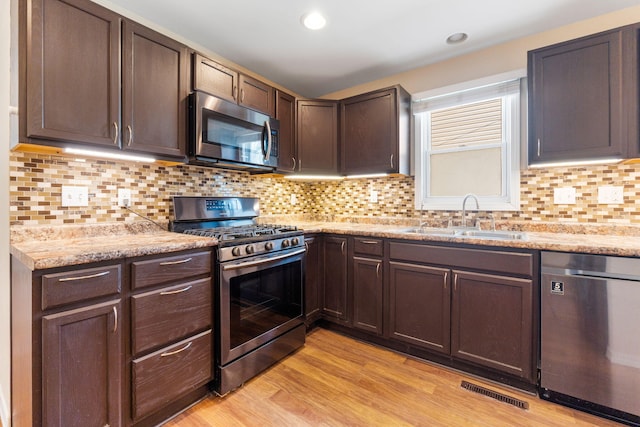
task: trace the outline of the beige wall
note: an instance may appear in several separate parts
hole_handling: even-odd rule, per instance
[[[9,158],[8,154],[9,142],[9,119],[8,112],[10,88],[9,76],[10,64],[10,1],[4,0],[0,2],[0,149],[5,154],[0,156],[0,415],[3,426],[9,426],[10,380],[10,289],[9,268],[9,221],[8,217],[9,209]]]
[[[412,94],[481,78],[514,70],[525,69],[527,61],[527,51],[559,42],[634,23],[640,22],[640,6],[636,6],[542,33],[530,36],[437,63],[340,91],[325,95],[321,98],[334,99],[340,99],[357,94],[397,84],[401,84],[406,90]]]

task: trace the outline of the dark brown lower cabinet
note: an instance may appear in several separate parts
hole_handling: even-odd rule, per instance
[[[389,286],[390,288],[389,321],[390,337],[420,347],[448,355],[450,351],[450,269],[391,261],[389,265],[390,275]]]
[[[532,314],[533,288],[532,280],[453,270],[453,287],[451,328],[452,356],[461,359],[492,368],[529,380],[533,380],[532,365],[533,318]]]
[[[345,237],[333,236],[329,235],[324,237],[323,241],[324,253],[324,280],[322,304],[322,313],[325,319],[348,322],[347,303],[348,290],[347,281],[348,253],[348,239]]]
[[[383,287],[382,260],[355,256],[352,258],[353,274],[353,290],[354,296],[353,323],[353,327],[381,335],[383,331]]]
[[[305,320],[307,327],[320,318],[321,310],[323,272],[322,269],[323,264],[322,262],[321,237],[317,235],[306,235],[305,240],[306,253],[305,262],[305,290],[304,294],[305,302],[304,306]]]
[[[42,360],[42,377],[43,395],[47,397],[43,402],[43,425],[50,426],[88,427],[121,426],[122,346],[121,304],[120,300],[113,301],[44,316],[42,320],[42,340],[45,351]]]

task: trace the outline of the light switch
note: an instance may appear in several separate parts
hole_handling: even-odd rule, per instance
[[[67,207],[88,206],[88,187],[84,186],[66,186],[62,185],[62,206]]]

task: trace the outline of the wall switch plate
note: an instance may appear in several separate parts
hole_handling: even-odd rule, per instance
[[[297,198],[296,194],[292,194],[294,193],[290,194],[290,204],[292,205],[296,205],[297,203]]]
[[[576,191],[574,187],[560,187],[554,189],[554,204],[576,204]]]
[[[624,203],[623,188],[622,186],[602,186],[598,188],[598,204],[620,204]]]
[[[88,206],[88,187],[84,186],[66,186],[62,185],[62,206],[67,207]]]
[[[128,207],[132,204],[131,193],[131,189],[119,188],[118,191],[118,206],[124,207]]]

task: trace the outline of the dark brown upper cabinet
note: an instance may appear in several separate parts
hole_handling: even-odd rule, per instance
[[[189,55],[187,47],[171,39],[133,22],[125,21],[123,34],[122,117],[123,149],[180,157],[186,154],[186,120],[189,79]]]
[[[338,174],[338,101],[326,100],[297,100],[296,135],[298,159],[297,171],[304,173],[319,174]]]
[[[275,117],[275,96],[273,87],[253,78],[231,69],[198,54],[194,54],[194,72],[193,89],[203,91],[218,97],[266,114]]]
[[[295,172],[297,164],[297,154],[295,134],[296,104],[295,97],[283,91],[276,90],[276,94],[275,117],[280,121],[279,140],[278,172]]]
[[[609,31],[535,50],[528,53],[529,98],[529,141],[528,160],[531,165],[549,162],[594,160],[609,158],[625,158],[638,152],[637,73],[637,33],[631,26]]]
[[[69,144],[109,147],[153,154],[173,160],[183,160],[186,153],[186,103],[188,92],[189,65],[187,48],[168,38],[132,22],[126,21],[118,15],[87,0],[35,0],[31,2],[20,2],[21,26],[21,62],[20,67],[21,85],[21,141],[40,145],[65,146]]]
[[[400,86],[392,87],[348,98],[341,101],[341,120],[340,124],[341,132],[341,173],[345,175],[383,173],[398,173],[409,174],[410,124],[410,94]]]
[[[20,66],[21,110],[20,130],[24,137],[57,141],[66,141],[110,147],[119,147],[120,125],[119,109],[120,97],[120,58],[121,16],[86,0],[35,0],[31,2],[20,2],[21,22],[20,28],[21,60]]]

